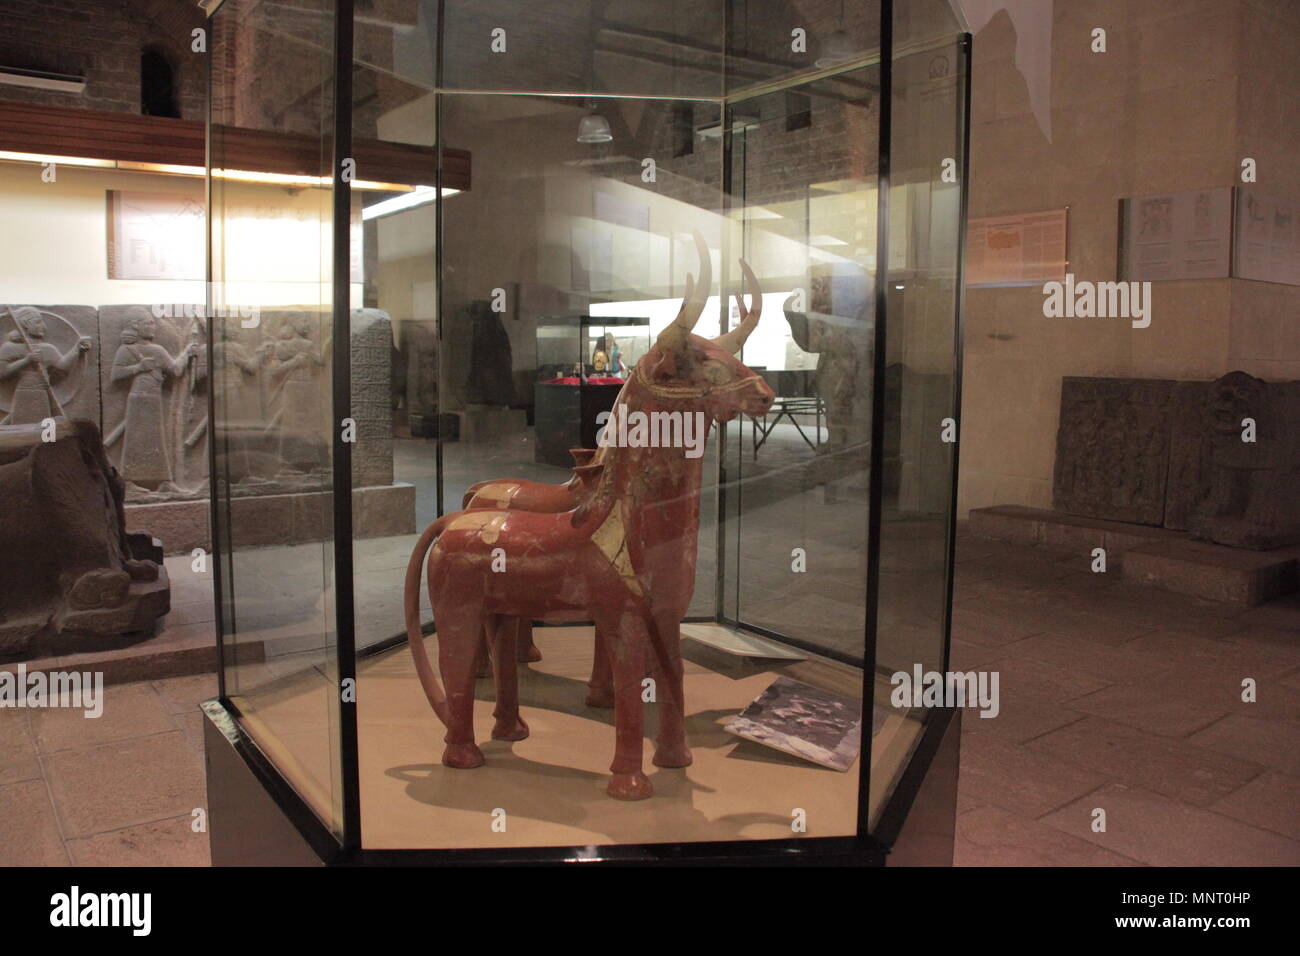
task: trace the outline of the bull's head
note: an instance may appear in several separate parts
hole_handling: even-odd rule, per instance
[[[655,344],[636,367],[646,387],[665,404],[702,411],[712,420],[726,422],[739,414],[762,415],[770,408],[775,394],[762,378],[735,357],[761,318],[762,304],[761,290],[751,267],[741,258],[740,264],[751,300],[747,309],[741,293],[734,295],[742,318],[735,328],[711,340],[692,333],[707,301],[711,284],[711,266],[708,248],[700,232],[694,231],[694,237],[700,260],[700,279],[688,276],[683,304],[675,319],[658,337]]]

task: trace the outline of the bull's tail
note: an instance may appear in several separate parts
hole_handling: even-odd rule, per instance
[[[432,667],[425,647],[420,618],[420,597],[421,579],[426,556],[434,540],[445,528],[447,516],[443,516],[431,523],[422,534],[411,554],[405,579],[404,600],[405,618],[408,641],[421,685],[432,708],[444,725],[448,724],[447,697]]]

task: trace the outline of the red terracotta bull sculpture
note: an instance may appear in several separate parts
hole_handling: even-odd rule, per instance
[[[701,422],[700,447],[712,421],[725,422],[740,414],[764,414],[774,395],[762,378],[733,357],[761,315],[761,294],[751,269],[741,261],[753,303],[736,329],[712,341],[691,333],[708,299],[708,252],[697,234],[702,259],[700,283],[689,280],[681,311],[637,365],[617,401],[615,414],[633,425],[618,431],[576,475],[566,501],[550,486],[519,482],[504,506],[476,507],[440,517],[425,530],[411,555],[405,583],[405,613],[409,642],[421,683],[433,709],[447,728],[442,764],[467,769],[485,762],[473,731],[475,660],[482,630],[489,635],[497,701],[492,738],[518,741],[529,734],[519,712],[516,660],[520,621],[595,622],[597,636],[595,682],[603,665],[611,676],[617,742],[607,793],[618,799],[645,799],[653,791],[642,769],[643,710],[642,681],[648,670],[654,676],[659,717],[654,764],[663,767],[688,767],[692,758],[685,741],[683,683],[679,627],[693,594],[703,458],[665,438],[689,436],[689,422]],[[428,659],[420,630],[419,587],[427,552],[429,594],[438,630],[440,683]],[[520,507],[527,503],[556,507],[561,511],[533,511]]]

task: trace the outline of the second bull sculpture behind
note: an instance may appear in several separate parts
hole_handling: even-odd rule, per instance
[[[649,797],[654,789],[642,770],[643,730],[642,681],[649,665],[658,689],[659,720],[654,763],[662,767],[685,767],[692,761],[685,739],[683,684],[679,626],[694,592],[703,457],[687,457],[685,448],[630,442],[601,449],[590,495],[579,495],[572,510],[541,512],[502,507],[459,511],[439,518],[424,531],[411,556],[405,582],[405,614],[409,642],[421,682],[432,708],[447,728],[443,765],[471,769],[485,762],[473,731],[475,658],[482,629],[490,635],[496,692],[494,739],[520,740],[529,732],[519,713],[516,660],[520,621],[595,622],[598,648],[612,674],[617,739],[608,794],[627,801]],[[618,400],[623,413],[702,415],[706,423],[729,421],[738,414],[763,415],[775,396],[764,380],[734,357],[758,319],[762,292],[743,261],[753,309],[737,329],[712,341],[692,333],[709,297],[708,252],[699,236],[701,282],[689,280],[681,311],[638,364]],[[427,657],[420,628],[419,587],[426,552],[429,594],[438,629],[440,683]]]

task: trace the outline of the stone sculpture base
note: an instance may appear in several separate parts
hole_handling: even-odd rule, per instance
[[[239,548],[298,544],[325,540],[332,535],[332,512],[329,494],[321,492],[234,497],[230,500],[233,546]],[[149,527],[160,540],[166,554],[190,553],[196,548],[211,549],[208,500],[184,500],[125,506],[127,527]],[[355,536],[359,538],[382,537],[415,533],[415,487],[398,481],[390,485],[355,488],[353,495],[353,523]]]
[[[170,580],[162,562],[163,554],[159,542],[145,534],[130,534],[133,558],[153,560],[158,564],[158,578],[153,581],[133,581],[122,604],[116,608],[72,609],[64,608],[51,619],[46,613],[0,622],[0,663],[81,653],[90,645],[101,651],[134,645],[154,637],[156,620],[170,611]]]
[[[1190,533],[1135,524],[1090,518],[1019,506],[997,506],[970,511],[970,533],[1020,544],[1073,550],[1084,558],[1095,548],[1105,548],[1108,574],[1119,574],[1124,580],[1191,596],[1242,606],[1254,606],[1294,592],[1300,587],[1300,547],[1285,548],[1263,553],[1193,540]]]

